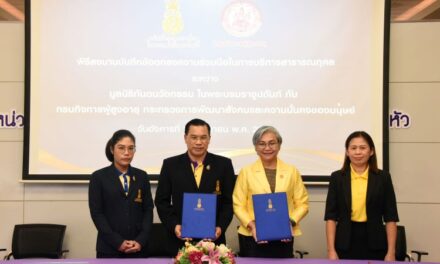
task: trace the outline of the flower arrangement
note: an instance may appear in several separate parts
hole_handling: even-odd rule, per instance
[[[229,248],[223,244],[219,245],[216,245],[212,242],[203,240],[194,245],[188,242],[185,243],[185,246],[180,249],[174,261],[175,264],[232,264],[236,264],[233,252]]]

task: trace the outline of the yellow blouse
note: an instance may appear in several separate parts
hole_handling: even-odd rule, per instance
[[[366,204],[367,186],[368,182],[368,178],[369,168],[367,168],[363,173],[359,174],[350,165],[351,169],[351,175],[352,205],[351,220],[355,222],[367,222]]]

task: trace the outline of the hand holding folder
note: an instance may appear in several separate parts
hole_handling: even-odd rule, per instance
[[[215,240],[216,236],[216,215],[217,195],[213,194],[191,193],[184,193],[183,203],[182,222],[181,237],[184,238],[210,239]]]
[[[292,238],[291,227],[288,211],[287,198],[285,191],[280,193],[258,194],[252,196],[255,217],[256,235],[257,241],[273,241],[277,240],[288,241]]]
[[[259,244],[263,244],[268,243],[268,241],[262,240],[258,240],[257,237],[256,230],[256,226],[255,221],[252,221],[248,223],[247,227],[250,232],[251,230],[252,236],[257,243]]]

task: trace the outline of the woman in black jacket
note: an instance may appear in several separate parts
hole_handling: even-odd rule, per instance
[[[109,166],[96,171],[92,174],[89,186],[89,206],[92,219],[98,231],[97,244],[96,243],[97,258],[140,258],[147,257],[148,242],[153,218],[153,203],[149,180],[146,172],[140,169],[130,166],[136,150],[135,138],[131,132],[127,130],[117,130],[107,144],[105,151],[107,158],[111,163]]]
[[[344,163],[342,169],[332,173],[327,196],[325,214],[328,255],[329,259],[371,259],[391,261],[395,261],[395,248],[398,217],[396,200],[390,174],[378,169],[374,143],[370,135],[362,131],[357,131],[350,134],[345,143],[346,150]]]

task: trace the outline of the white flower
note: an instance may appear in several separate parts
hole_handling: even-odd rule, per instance
[[[222,244],[218,246],[217,249],[219,252],[221,256],[224,256],[231,251],[229,249],[226,245]]]
[[[201,247],[209,251],[210,251],[214,250],[216,246],[213,242],[209,241],[200,241],[199,244]]]

